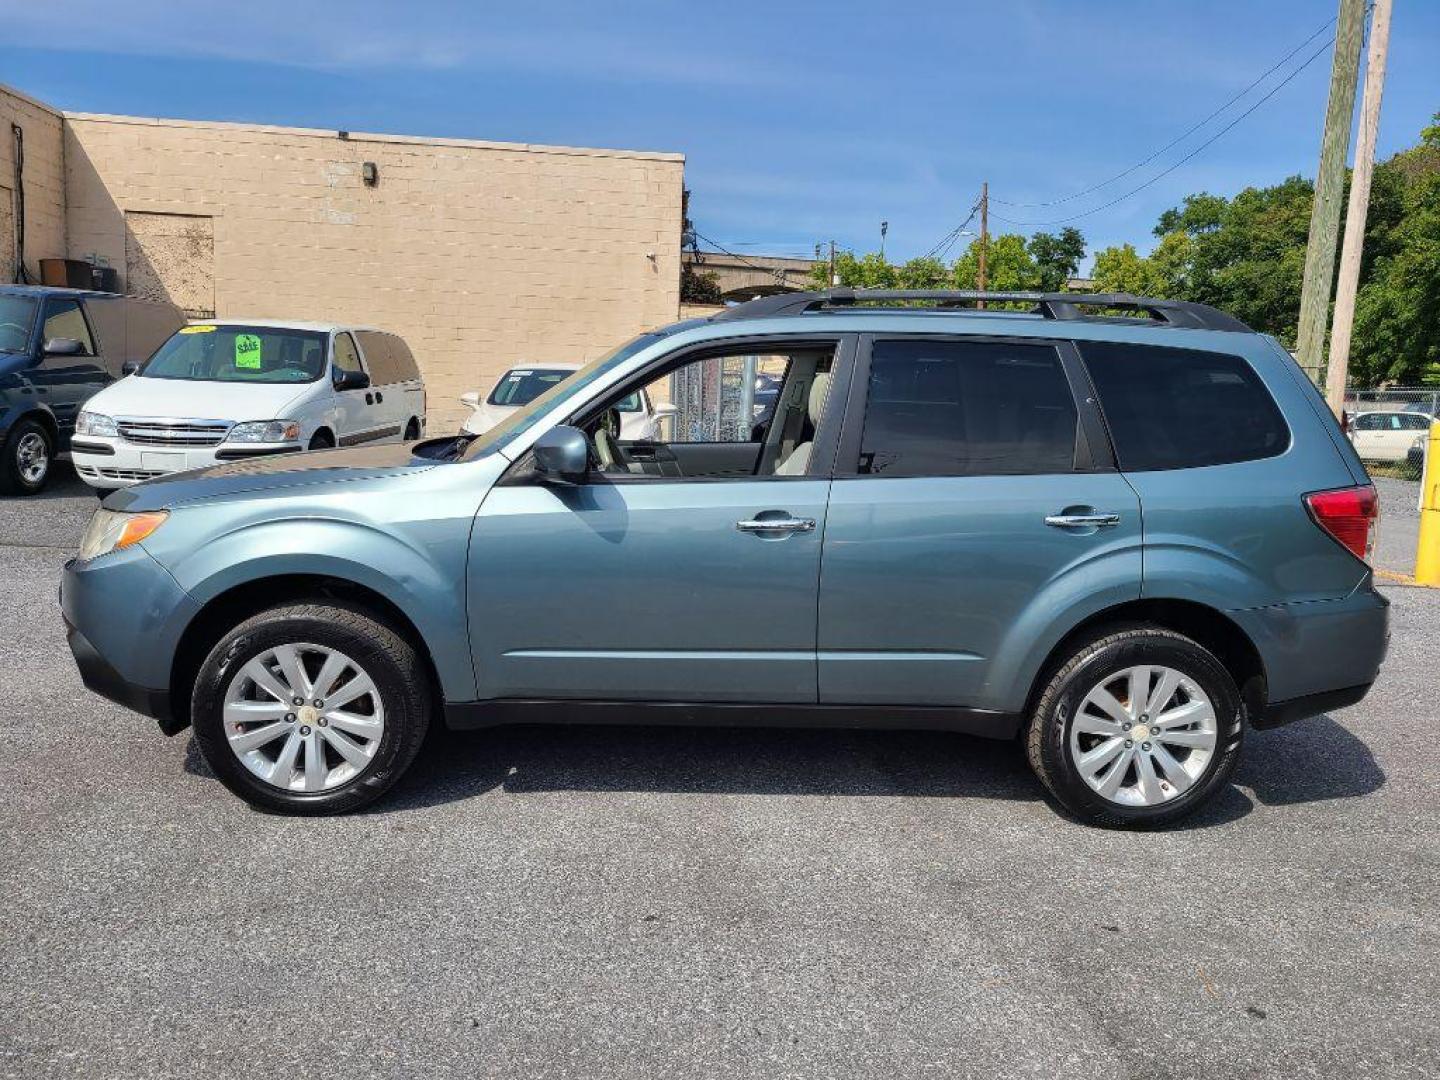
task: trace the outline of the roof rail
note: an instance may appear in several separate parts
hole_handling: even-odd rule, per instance
[[[1211,306],[1192,302],[1139,297],[1125,293],[988,292],[969,290],[930,290],[837,288],[823,291],[784,293],[759,298],[728,308],[712,317],[717,321],[798,315],[803,313],[852,309],[858,305],[924,301],[945,309],[987,302],[1035,304],[1032,314],[1055,320],[1093,319],[1081,309],[1098,308],[1135,312],[1138,316],[1176,328],[1253,332],[1245,323]]]

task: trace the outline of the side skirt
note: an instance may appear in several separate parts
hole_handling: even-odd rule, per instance
[[[1016,714],[974,709],[919,706],[825,705],[614,701],[579,699],[498,699],[489,701],[446,703],[443,710],[448,728],[466,730],[513,724],[586,724],[751,727],[794,727],[886,730],[942,730],[1004,740],[1015,737],[1021,722]]]

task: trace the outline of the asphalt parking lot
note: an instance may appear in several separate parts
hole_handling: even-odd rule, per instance
[[[1392,655],[1372,695],[1357,708],[1252,736],[1232,789],[1179,830],[1135,836],[1074,825],[1045,803],[1015,748],[950,735],[835,732],[521,728],[436,738],[398,790],[371,813],[342,819],[294,820],[252,812],[210,777],[186,733],[168,741],[147,721],[84,691],[65,647],[55,599],[58,574],[96,500],[71,478],[42,499],[0,502],[0,701],[0,1072],[7,1076],[682,1077],[1416,1077],[1440,1075],[1440,591],[1394,586]],[[1405,572],[1413,555],[1415,485],[1386,480],[1382,565]]]

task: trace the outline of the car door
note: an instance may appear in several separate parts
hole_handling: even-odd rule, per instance
[[[374,388],[368,387],[363,389],[333,390],[337,445],[347,446],[365,442],[372,438],[372,430],[376,426],[373,417]],[[351,333],[345,330],[334,335],[332,346],[332,386],[341,372],[359,372],[369,374]]]
[[[372,380],[371,439],[378,441],[394,441],[401,437],[408,408],[394,337],[384,332],[360,330],[356,334],[363,358]]]
[[[832,455],[812,451],[808,470],[791,476],[775,475],[758,444],[750,449],[751,470],[732,473],[729,447],[750,443],[753,427],[724,393],[708,400],[715,413],[690,418],[719,436],[707,457],[685,456],[691,471],[660,473],[637,461],[625,475],[593,473],[584,483],[568,486],[540,482],[523,458],[486,498],[475,521],[468,574],[469,606],[477,675],[485,698],[576,698],[689,702],[756,702],[813,704],[816,700],[816,604]],[[832,413],[815,422],[817,447],[838,432],[839,416]],[[842,339],[834,338],[825,345],[835,357]]]
[[[835,473],[824,538],[817,643],[821,703],[993,707],[1002,688],[991,681],[1046,630],[1062,605],[1080,600],[1109,604],[1139,597],[1141,583],[1141,509],[1135,492],[1114,468],[1085,375],[1069,343],[1007,339],[869,336],[862,338]]]
[[[79,298],[52,297],[45,300],[37,346],[40,355],[29,376],[38,400],[46,404],[55,417],[63,439],[67,441],[83,404],[111,381],[97,354],[96,341]],[[45,351],[46,343],[57,338],[71,339],[79,343],[79,352],[54,356]]]

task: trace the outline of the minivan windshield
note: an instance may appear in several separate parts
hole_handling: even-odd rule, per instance
[[[35,314],[35,300],[30,297],[0,294],[0,351],[22,353],[29,349]]]
[[[146,378],[237,383],[305,383],[318,380],[327,368],[327,336],[326,332],[264,326],[208,325],[188,325],[178,331],[152,356],[138,374]]]
[[[553,408],[578,393],[644,348],[664,338],[664,333],[651,332],[642,334],[583,367],[532,400],[529,404],[512,414],[498,425],[471,441],[465,448],[464,458],[472,459],[497,450],[528,429]]]

